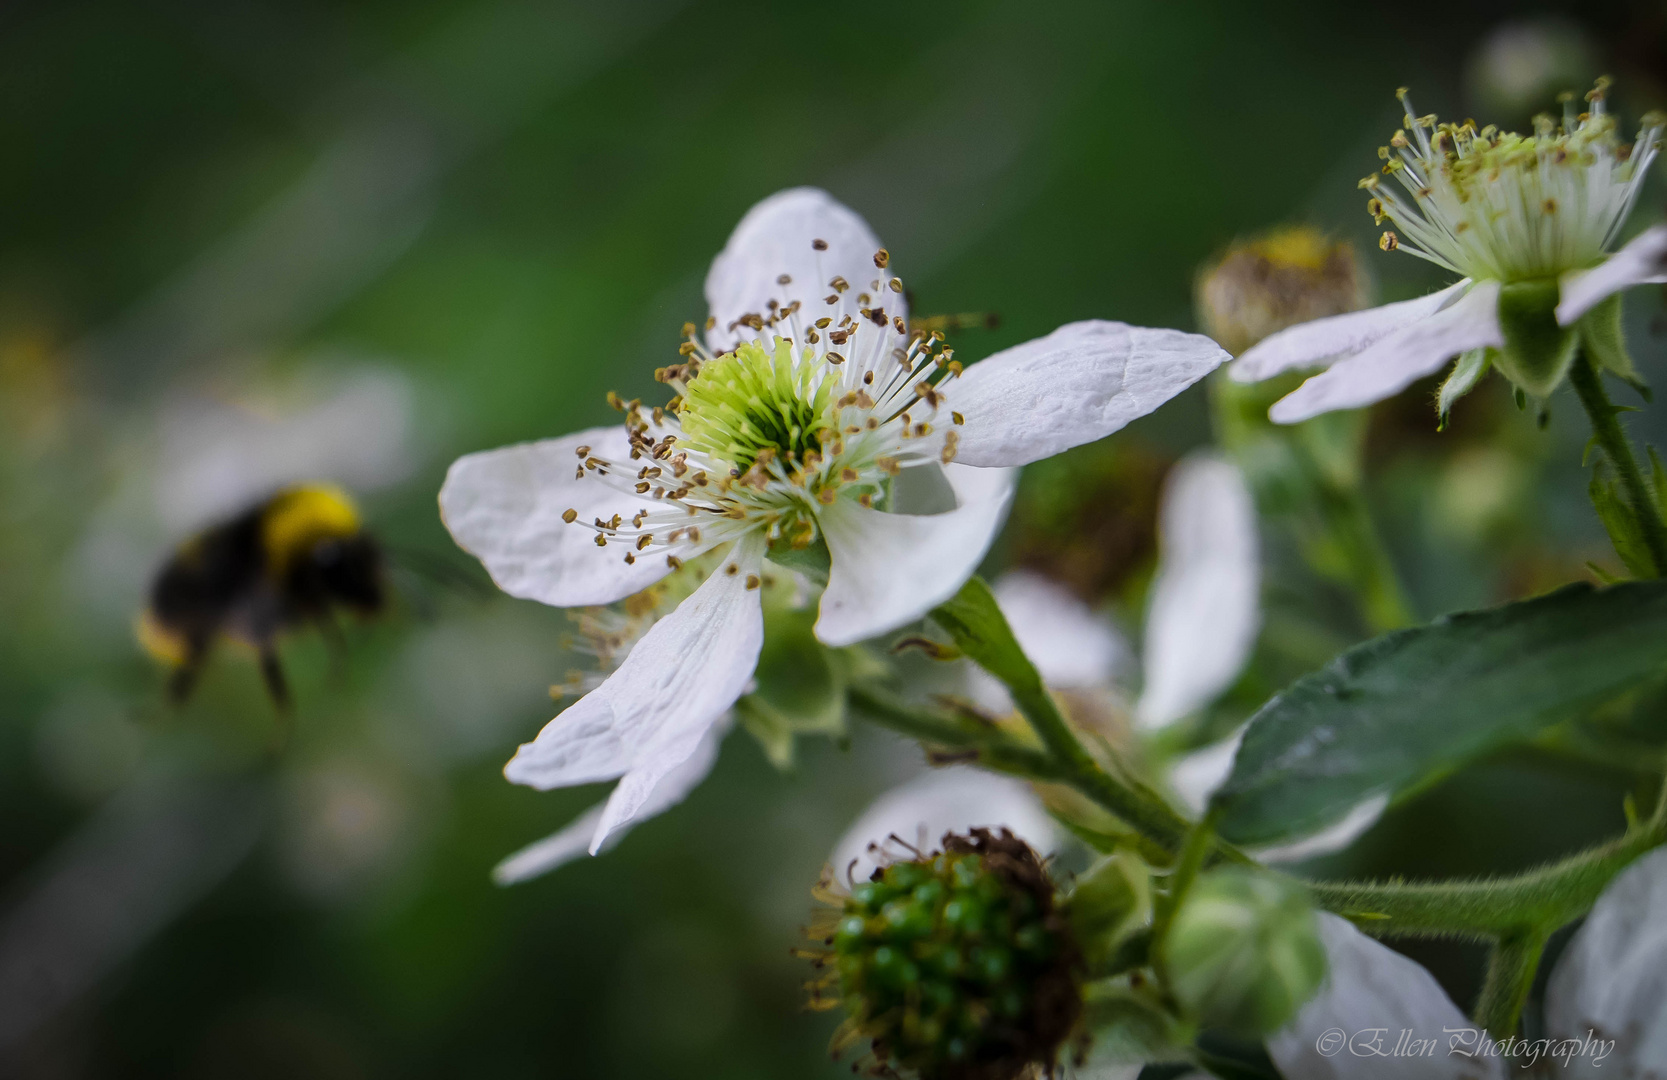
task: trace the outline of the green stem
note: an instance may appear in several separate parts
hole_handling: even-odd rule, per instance
[[[1556,862],[1518,875],[1493,879],[1419,883],[1397,882],[1317,882],[1309,886],[1319,906],[1355,920],[1362,929],[1377,936],[1453,937],[1481,941],[1504,941],[1528,932],[1548,933],[1585,913],[1615,876],[1639,856],[1667,841],[1661,815],[1619,838]]]
[[[1491,951],[1482,990],[1476,1006],[1474,1019],[1498,1041],[1508,1038],[1516,1033],[1524,1003],[1531,989],[1547,936],[1545,931],[1531,930],[1502,937]]]
[[[877,723],[922,741],[976,752],[980,765],[1030,779],[1061,783],[1076,790],[1131,825],[1150,841],[1151,847],[1144,853],[1166,862],[1180,846],[1190,824],[1144,785],[1123,783],[1105,771],[1071,738],[1076,753],[1062,754],[1051,745],[1045,750],[1024,744],[992,725],[961,719],[905,703],[889,693],[869,685],[856,684],[848,691],[852,704]]]
[[[1659,578],[1667,569],[1667,529],[1652,493],[1639,468],[1625,434],[1617,418],[1619,410],[1610,402],[1597,370],[1583,352],[1576,356],[1569,373],[1569,380],[1589,417],[1594,437],[1621,479]]]
[[[1320,479],[1318,504],[1348,564],[1347,572],[1359,597],[1363,615],[1373,631],[1380,634],[1411,625],[1416,621],[1399,579],[1358,487],[1344,489],[1326,479]]]

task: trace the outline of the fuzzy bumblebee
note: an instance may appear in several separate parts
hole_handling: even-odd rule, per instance
[[[329,484],[290,487],[185,541],[160,569],[151,588],[148,606],[138,620],[137,635],[144,650],[171,669],[169,694],[177,702],[188,698],[213,647],[223,637],[255,649],[266,688],[279,708],[288,708],[289,692],[276,647],[285,633],[316,627],[334,639],[338,608],[366,618],[381,611],[385,603],[384,560],[379,544],[363,527],[359,512],[345,492]]]
[[[826,875],[817,897],[835,908],[810,931],[820,948],[802,950],[824,974],[810,984],[813,1008],[844,1007],[848,1017],[834,1039],[835,1054],[863,1037],[870,1039],[876,1074],[894,1076],[903,1069],[926,1080],[1010,1080],[1034,1066],[1050,1069],[1082,1010],[1077,973],[1081,963],[1066,917],[1055,906],[1054,887],[1037,853],[1010,832],[978,828],[967,835],[945,834],[940,852],[890,864],[846,891]]]

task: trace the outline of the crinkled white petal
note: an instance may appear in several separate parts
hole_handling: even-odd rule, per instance
[[[1230,358],[1210,338],[1168,329],[1149,329],[1116,322],[1092,320],[1068,324],[1045,336],[1003,351],[972,365],[945,387],[948,407],[963,415],[956,461],[973,466],[1020,466],[1104,437],[1156,409]]]
[[[589,522],[660,505],[616,489],[594,475],[574,476],[580,462],[575,449],[587,445],[602,459],[627,465],[631,448],[622,424],[590,429],[572,435],[466,455],[452,464],[438,498],[442,519],[459,545],[480,559],[499,587],[511,595],[563,607],[608,604],[642,590],[670,572],[665,559],[644,558],[627,565],[622,546],[597,547]],[[561,515],[568,509],[577,510],[577,521],[567,524]]]
[[[1555,312],[1561,325],[1570,325],[1608,296],[1638,284],[1667,282],[1667,225],[1658,225],[1646,231],[1594,268],[1566,273],[1561,279],[1560,302]]]
[[[1250,854],[1266,864],[1291,864],[1344,850],[1376,823],[1390,802],[1388,794],[1376,794],[1358,803],[1334,824],[1308,835],[1284,843],[1250,849]]]
[[[863,218],[818,188],[802,187],[781,191],[753,206],[738,224],[711,267],[705,282],[706,299],[716,326],[706,332],[709,348],[718,353],[755,334],[742,327],[739,334],[728,326],[744,314],[767,315],[769,300],[784,304],[797,299],[812,313],[820,308],[834,278],[843,276],[855,291],[865,291],[878,274],[873,258],[882,245]],[[904,296],[887,290],[881,303],[889,315],[908,316]],[[827,242],[827,250],[817,251],[811,245],[818,239]],[[785,273],[791,280],[785,285],[778,280]]]
[[[960,503],[954,511],[928,515],[895,514],[864,507],[846,498],[820,510],[818,517],[831,557],[829,578],[820,603],[816,634],[825,645],[844,646],[882,634],[914,621],[951,596],[973,575],[1005,517],[1015,480],[1014,469],[981,469],[952,465],[944,469]]]
[[[1166,482],[1160,516],[1160,555],[1146,622],[1143,661],[1144,685],[1136,710],[1137,722],[1147,728],[1163,727],[1209,703],[1235,680],[1250,655],[1260,624],[1260,571],[1257,521],[1252,498],[1237,467],[1212,453],[1195,453],[1180,461]]]
[[[1446,308],[1390,333],[1365,350],[1336,363],[1275,404],[1268,414],[1273,421],[1284,424],[1296,423],[1330,411],[1366,406],[1393,396],[1418,379],[1432,373],[1459,354],[1474,348],[1502,345],[1502,334],[1497,317],[1498,283],[1484,281]]]
[[[603,822],[611,829],[643,804],[659,780],[691,756],[700,738],[719,722],[750,681],[762,640],[761,589],[746,589],[747,574],[758,572],[762,562],[762,542],[750,537],[738,543],[718,570],[686,599],[649,629],[608,679],[551,720],[504,768],[507,779],[544,790],[625,776],[609,805],[619,804],[621,816]]]
[[[1573,1056],[1566,1073],[1581,1077],[1615,1076],[1654,1080],[1667,1076],[1667,911],[1667,849],[1658,849],[1635,862],[1609,885],[1555,965],[1545,995],[1546,1033],[1556,1038],[1581,1040],[1590,1037],[1615,1041],[1614,1051],[1600,1062],[1595,1053]]]
[[[613,710],[622,718],[619,734],[632,762],[610,797],[591,847],[593,855],[612,833],[637,821],[665,779],[695,755],[701,743],[751,684],[763,639],[761,588],[747,586],[748,576],[762,574],[765,541],[756,533],[737,542],[730,555],[706,583],[660,622],[634,647],[612,679],[629,679],[634,685],[619,692],[635,706],[628,712],[617,702]],[[656,640],[655,634],[676,618],[677,624]],[[645,663],[630,671],[640,654]]]
[[[1046,685],[1058,689],[1105,687],[1129,658],[1129,647],[1108,621],[1092,611],[1070,591],[1035,572],[1021,569],[1007,572],[993,584],[993,593],[1019,644],[1036,667]]]
[[[1500,1080],[1506,1074],[1497,1056],[1472,1057],[1452,1050],[1476,1052],[1486,1037],[1461,1012],[1430,973],[1415,962],[1364,935],[1345,920],[1328,912],[1317,915],[1330,969],[1317,995],[1301,1008],[1294,1019],[1267,1040],[1268,1053],[1286,1080]],[[1404,1040],[1431,1040],[1429,1055],[1387,1052],[1396,1046],[1411,1047]]]
[[[1470,279],[1464,279],[1443,290],[1415,299],[1306,322],[1272,334],[1245,352],[1227,369],[1231,378],[1242,383],[1262,381],[1289,370],[1326,366],[1339,359],[1362,351],[1396,330],[1434,314],[1463,294],[1471,285]]]
[[[586,854],[603,817],[606,803],[598,803],[562,829],[513,853],[498,864],[492,872],[493,881],[500,885],[510,885],[534,878],[554,870]],[[730,725],[721,721],[707,733],[689,759],[666,775],[654,789],[648,800],[637,811],[636,820],[640,822],[657,815],[682,802],[708,775],[716,761],[719,746]],[[610,850],[627,834],[629,828],[621,828],[608,835],[598,852]]]
[[[1044,855],[1053,849],[1058,839],[1058,829],[1030,787],[1016,779],[965,766],[956,766],[928,771],[880,796],[851,826],[832,851],[830,862],[840,882],[867,880],[878,864],[869,845],[884,846],[892,836],[925,852],[935,850],[945,832],[965,832],[974,827],[1005,827]],[[888,849],[895,855],[901,850],[894,844]]]

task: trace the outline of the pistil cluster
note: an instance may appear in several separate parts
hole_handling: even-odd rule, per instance
[[[1397,91],[1407,114],[1402,127],[1378,153],[1386,162],[1381,172],[1360,182],[1372,194],[1367,207],[1379,224],[1387,219],[1399,230],[1384,232],[1380,245],[1386,250],[1404,250],[1472,279],[1510,282],[1548,278],[1593,265],[1609,250],[1639,193],[1650,162],[1657,153],[1664,120],[1657,114],[1645,118],[1635,142],[1619,141],[1616,120],[1604,109],[1608,80],[1600,80],[1585,97],[1589,109],[1576,114],[1573,95],[1565,95],[1562,123],[1545,114],[1537,117],[1532,135],[1503,132],[1491,125],[1478,129],[1473,121],[1440,124],[1434,115],[1415,116],[1406,90]],[[1382,182],[1392,176],[1404,191]]]
[[[940,333],[911,329],[902,314],[888,311],[882,299],[902,295],[902,280],[888,273],[889,255],[882,249],[873,257],[878,276],[860,291],[838,275],[829,280],[821,314],[808,313],[802,300],[770,301],[766,312],[744,314],[726,328],[752,330],[754,337],[716,355],[701,342],[694,324],[685,324],[680,362],[655,373],[675,394],[665,406],[650,408],[610,395],[610,402],[625,415],[630,461],[615,461],[579,446],[578,476],[594,478],[637,496],[634,512],[583,523],[595,531],[598,546],[623,545],[626,563],[655,553],[675,568],[692,556],[761,529],[770,545],[804,549],[819,537],[818,514],[843,499],[871,508],[885,505],[891,479],[907,466],[954,459],[961,416],[947,408],[943,384],[962,371]],[[784,274],[776,280],[785,290],[793,281]],[[578,512],[569,510],[564,519],[578,524]]]

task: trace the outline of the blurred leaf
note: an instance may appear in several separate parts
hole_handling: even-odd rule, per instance
[[[1485,611],[1448,616],[1429,625],[1388,634],[1347,651],[1323,669],[1298,680],[1253,717],[1229,779],[1215,797],[1224,837],[1239,843],[1269,842],[1307,833],[1331,823],[1374,792],[1397,794],[1427,783],[1497,745],[1530,736],[1667,668],[1667,583],[1635,582],[1598,590],[1582,583],[1543,597]]]

